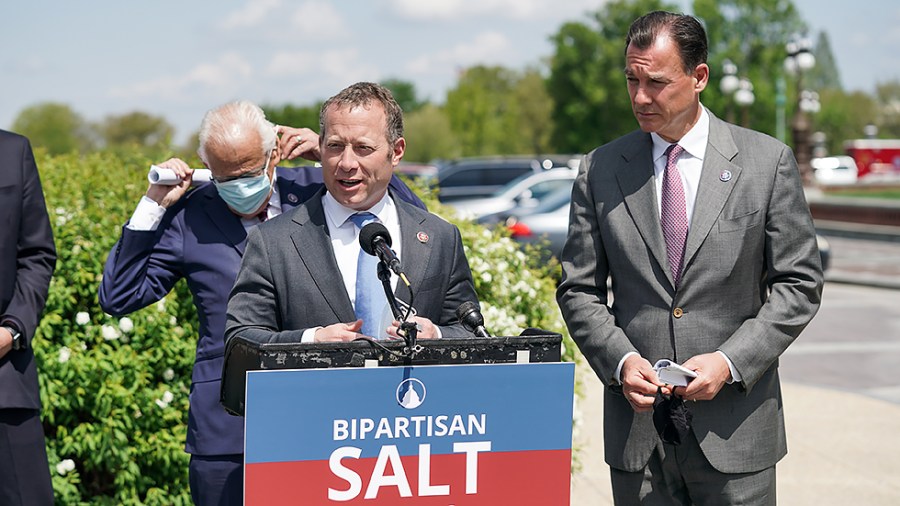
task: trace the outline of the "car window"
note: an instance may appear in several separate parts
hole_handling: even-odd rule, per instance
[[[531,168],[526,168],[494,168],[482,169],[482,173],[484,184],[489,185],[503,185],[525,174],[532,172]]]
[[[538,200],[542,200],[546,196],[551,193],[560,188],[572,188],[572,181],[567,179],[555,179],[551,180],[543,181],[533,185],[529,188],[531,192],[531,197]]]
[[[482,185],[483,178],[481,174],[481,170],[476,168],[466,169],[454,173],[441,180],[439,184],[442,187],[469,186],[475,186]]]

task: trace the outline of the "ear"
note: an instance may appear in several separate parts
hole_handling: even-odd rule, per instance
[[[692,76],[695,81],[694,88],[695,86],[695,90],[698,94],[703,91],[706,87],[708,83],[709,75],[709,66],[705,63],[701,63],[695,68]]]
[[[393,148],[392,159],[392,166],[397,166],[400,162],[402,158],[405,153],[405,139],[400,136],[394,144]]]

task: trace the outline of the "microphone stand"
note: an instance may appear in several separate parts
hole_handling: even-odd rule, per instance
[[[399,334],[404,336],[405,341],[408,348],[408,356],[411,358],[416,352],[417,327],[415,322],[407,321],[404,317],[391,288],[390,281],[391,272],[384,261],[379,261],[377,267],[377,275],[382,284],[385,295],[395,319],[400,322]]]

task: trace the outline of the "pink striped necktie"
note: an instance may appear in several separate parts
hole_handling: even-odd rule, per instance
[[[677,144],[673,144],[666,150],[667,160],[662,184],[661,199],[661,223],[666,245],[668,263],[673,277],[675,288],[679,286],[682,271],[688,225],[685,194],[680,173],[676,165],[678,159],[684,149]]]

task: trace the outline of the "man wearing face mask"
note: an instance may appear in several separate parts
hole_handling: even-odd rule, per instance
[[[192,455],[189,469],[191,493],[194,504],[242,504],[243,419],[226,413],[219,403],[221,372],[223,367],[225,312],[229,294],[239,269],[249,229],[304,202],[322,187],[322,170],[310,167],[287,168],[275,166],[283,159],[301,158],[319,160],[318,134],[310,130],[271,125],[257,105],[243,101],[226,104],[208,112],[201,123],[198,154],[212,175],[212,184],[202,184],[190,192],[193,170],[181,159],[171,159],[157,165],[174,171],[183,181],[175,186],[150,185],[107,260],[98,298],[104,311],[116,316],[128,314],[163,298],[182,277],[186,280],[199,316],[200,331],[192,377],[186,451]],[[424,209],[424,204],[399,179],[393,178],[390,184],[398,196]]]

